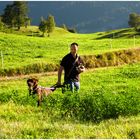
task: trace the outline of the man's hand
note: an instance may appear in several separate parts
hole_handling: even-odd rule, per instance
[[[83,66],[79,66],[77,69],[78,73],[81,73],[85,71],[85,67]]]

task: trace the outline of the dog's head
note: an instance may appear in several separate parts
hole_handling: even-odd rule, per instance
[[[28,90],[29,88],[29,93],[31,96],[31,91],[33,91],[33,88],[38,85],[38,79],[34,78],[31,78],[27,80]]]

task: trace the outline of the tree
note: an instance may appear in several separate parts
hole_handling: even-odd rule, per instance
[[[50,14],[47,18],[47,20],[42,17],[41,16],[41,21],[39,25],[39,30],[44,33],[41,35],[44,36],[46,31],[47,31],[48,35],[49,38],[51,31],[52,33],[55,27],[55,21],[53,16],[51,15]]]
[[[19,31],[20,29],[20,27],[24,25],[25,25],[27,14],[28,10],[27,6],[27,2],[23,1],[17,1],[13,2],[13,4],[9,5],[8,4],[4,10],[4,14],[2,15],[2,19],[4,23],[10,27],[17,27]]]
[[[31,19],[28,17],[26,17],[25,20],[25,28],[28,28],[26,27],[31,25]]]
[[[4,23],[2,21],[2,17],[0,17],[0,30],[3,30],[4,26]]]
[[[47,21],[42,17],[41,16],[41,21],[39,25],[39,30],[43,33],[42,35],[44,38],[45,34],[45,33],[47,29]]]
[[[16,23],[14,23],[18,28],[19,31],[20,29],[20,27],[24,25],[25,25],[25,23],[27,15],[28,10],[27,7],[27,2],[23,1],[15,1],[13,4],[13,8],[14,16],[15,20],[13,21]]]
[[[47,19],[47,30],[48,36],[49,38],[51,31],[52,33],[55,27],[55,23],[54,16],[50,15],[49,15]]]
[[[12,27],[13,27],[13,22],[14,18],[13,7],[12,5],[7,5],[5,9],[4,10],[4,14],[2,16],[2,20],[7,26]]]
[[[129,16],[129,20],[128,23],[130,27],[134,27],[137,32],[138,30],[139,25],[140,27],[140,15],[139,15],[135,13],[131,13]]]

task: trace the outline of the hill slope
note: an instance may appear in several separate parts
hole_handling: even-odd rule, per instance
[[[108,59],[106,52],[110,52],[110,63],[115,66],[114,58],[117,59],[115,52],[123,49],[132,48],[138,48],[140,44],[140,40],[136,37],[134,39],[135,32],[131,29],[126,29],[116,30],[91,34],[72,34],[61,28],[55,28],[55,31],[48,37],[43,38],[36,36],[40,36],[40,31],[39,33],[37,26],[33,27],[21,28],[21,30],[18,34],[22,35],[12,34],[0,33],[0,49],[2,54],[1,59],[3,59],[3,63],[1,62],[1,75],[5,75],[7,73],[8,75],[33,73],[34,72],[41,72],[48,71],[57,70],[59,64],[61,59],[65,55],[69,52],[69,47],[72,42],[77,42],[79,45],[79,54],[83,56],[86,60],[85,62],[87,67],[95,67],[106,66],[111,65],[107,63]],[[125,59],[123,63],[118,61],[118,64],[129,62],[133,62],[128,58],[132,56],[124,56],[127,55],[123,51],[119,51],[124,55],[123,58]],[[132,61],[139,61],[139,54],[135,53],[135,49],[130,51],[132,55],[135,60]],[[133,36],[131,37],[128,40],[128,36]],[[112,34],[114,38],[112,40]],[[119,36],[124,36],[120,38]],[[14,33],[17,33],[15,30]],[[98,56],[104,56],[103,57]],[[89,59],[92,58],[92,60]],[[97,61],[94,60],[97,59]],[[139,53],[139,48],[138,51]]]

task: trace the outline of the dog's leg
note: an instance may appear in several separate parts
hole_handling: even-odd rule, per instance
[[[42,94],[40,93],[38,93],[38,106],[42,105],[41,104],[42,98]]]
[[[41,105],[41,101],[39,99],[38,102],[37,106],[39,107]]]
[[[32,90],[30,88],[29,91],[29,97],[32,93]]]

